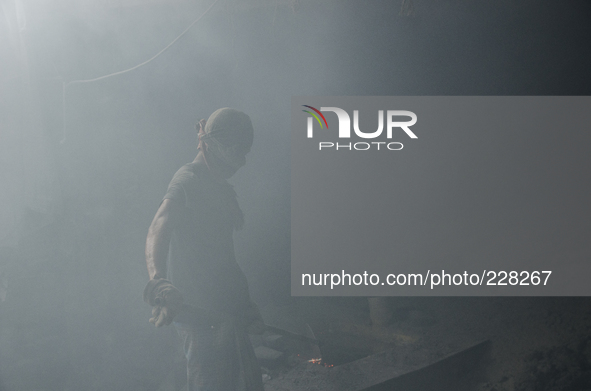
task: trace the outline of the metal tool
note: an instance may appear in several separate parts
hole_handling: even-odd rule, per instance
[[[319,341],[314,337],[309,326],[310,325],[306,325],[308,329],[312,336],[310,337],[292,332],[284,329],[279,328],[274,326],[266,325],[266,330],[286,337],[295,339],[311,343],[318,345]]]

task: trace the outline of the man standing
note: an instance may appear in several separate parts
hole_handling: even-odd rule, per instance
[[[206,120],[200,121],[198,154],[192,163],[187,164],[178,170],[169,185],[168,190],[150,226],[146,243],[146,261],[150,279],[144,292],[144,299],[153,306],[153,318],[149,320],[158,327],[169,324],[173,321],[183,341],[187,361],[188,391],[259,391],[263,389],[260,371],[247,332],[262,332],[264,326],[257,308],[250,300],[246,278],[235,260],[233,237],[233,231],[242,227],[243,219],[233,188],[226,180],[245,164],[245,156],[250,150],[253,140],[253,128],[249,116],[234,109],[224,108],[216,111]]]

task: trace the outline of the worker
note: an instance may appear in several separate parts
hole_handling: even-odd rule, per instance
[[[247,333],[261,333],[265,330],[258,307],[250,300],[246,277],[236,262],[233,241],[233,231],[242,228],[243,216],[232,187],[227,181],[245,162],[253,141],[253,128],[249,116],[237,110],[224,107],[214,112],[207,121],[201,120],[198,124],[199,134],[198,154],[195,159],[178,170],[170,182],[167,192],[149,228],[146,243],[146,262],[150,279],[144,291],[144,300],[153,306],[151,322],[159,327],[173,322],[183,342],[187,363],[188,391],[263,391],[261,372]]]

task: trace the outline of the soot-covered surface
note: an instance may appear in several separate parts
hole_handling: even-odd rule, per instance
[[[364,356],[390,350],[401,351],[407,356],[420,357],[419,361],[434,362],[452,353],[461,351],[478,341],[489,340],[489,347],[478,358],[478,363],[472,366],[460,363],[461,367],[448,368],[449,376],[444,384],[441,376],[423,372],[420,378],[423,386],[435,390],[480,390],[484,391],[539,390],[581,391],[591,388],[591,300],[584,298],[389,298],[386,305],[391,311],[391,318],[380,325],[372,324],[367,301],[363,298],[321,299],[295,299],[288,307],[311,325],[321,342],[322,353],[328,362],[333,359],[336,365]],[[332,368],[317,369],[311,364],[300,364],[298,369],[271,374],[278,380],[269,387],[281,387],[283,378],[287,384],[305,384],[305,378],[318,379],[317,371],[330,372]],[[267,318],[284,310],[268,310]]]

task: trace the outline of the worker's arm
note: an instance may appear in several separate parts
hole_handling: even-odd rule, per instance
[[[145,254],[147,267],[150,279],[166,277],[166,265],[170,239],[172,231],[176,223],[178,212],[177,208],[179,207],[175,202],[169,199],[165,199],[161,204],[149,228],[146,241]]]
[[[149,228],[145,251],[147,267],[150,279],[144,291],[144,300],[153,306],[151,322],[158,327],[170,324],[175,316],[182,309],[183,298],[179,291],[166,278],[166,269],[167,257],[171,235],[178,219],[179,208],[178,204],[169,199],[165,199],[160,206]]]

